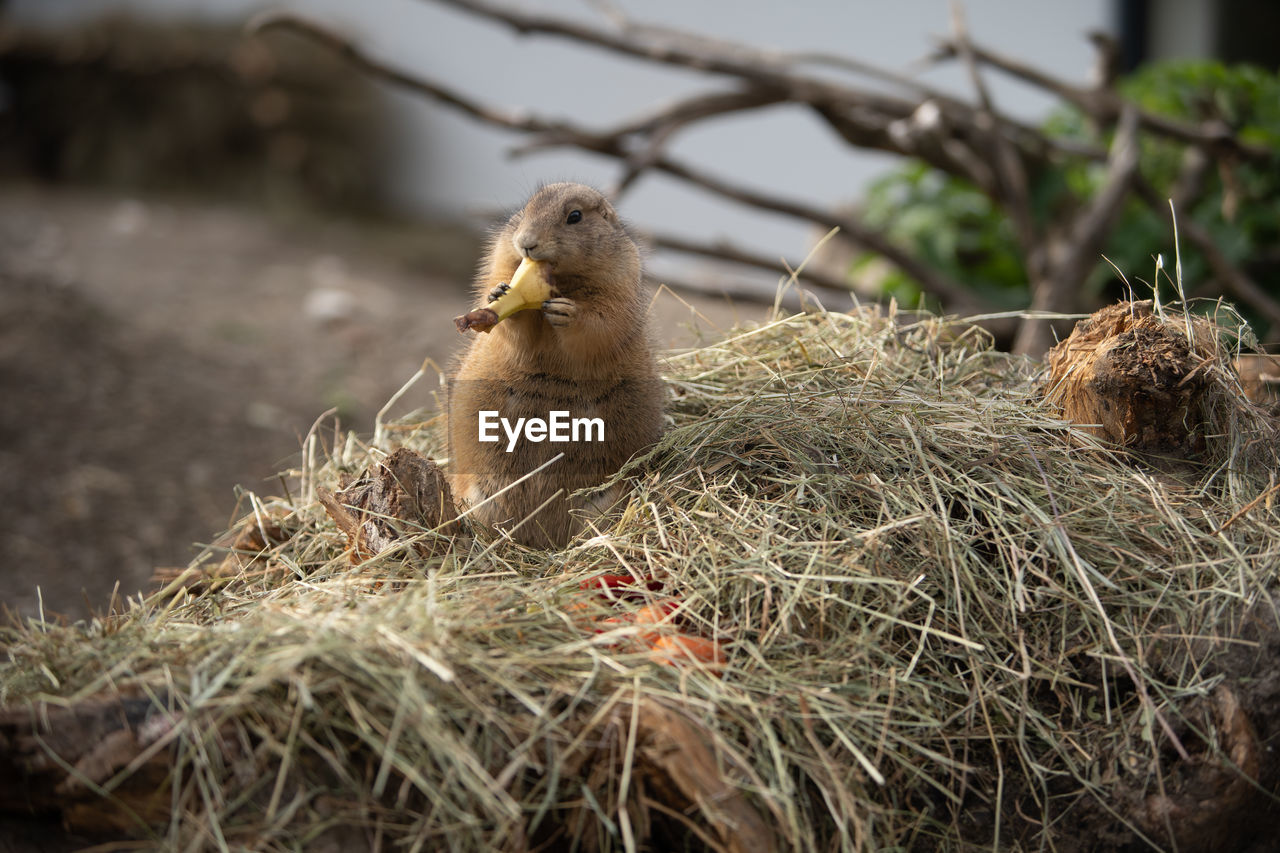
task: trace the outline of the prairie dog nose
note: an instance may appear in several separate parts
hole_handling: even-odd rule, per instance
[[[537,237],[530,235],[518,235],[515,240],[517,249],[526,257],[533,258],[533,253],[539,247],[539,242]]]

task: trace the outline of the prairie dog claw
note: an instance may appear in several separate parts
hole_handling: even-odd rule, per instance
[[[520,311],[540,308],[552,295],[549,271],[545,262],[525,258],[519,265],[505,291],[488,305],[455,318],[455,324],[461,333],[470,329],[487,332],[504,319]]]

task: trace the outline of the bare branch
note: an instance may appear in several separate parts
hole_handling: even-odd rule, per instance
[[[1179,233],[1201,251],[1217,279],[1235,296],[1256,310],[1267,319],[1274,329],[1280,329],[1280,303],[1273,298],[1246,273],[1230,261],[1218,246],[1211,234],[1193,220],[1189,218],[1179,222]]]
[[[789,275],[800,265],[788,263],[784,260],[746,251],[725,240],[708,243],[694,241],[672,235],[641,232],[640,237],[646,243],[655,248],[726,261],[783,275]],[[795,275],[798,279],[818,288],[829,291],[828,296],[834,297],[851,289],[846,281],[809,268],[803,268]]]
[[[1136,108],[1130,106],[1123,111],[1113,143],[1107,173],[1102,186],[1082,213],[1076,217],[1070,236],[1070,256],[1061,264],[1074,277],[1083,278],[1088,268],[1095,264],[1104,244],[1106,236],[1128,197],[1138,172],[1139,160],[1138,132],[1139,120]]]
[[[484,122],[511,129],[543,135],[539,147],[567,145],[626,161],[632,154],[630,146],[617,134],[593,132],[565,122],[550,122],[525,113],[504,112],[480,104],[439,84],[413,77],[369,57],[344,38],[301,18],[286,13],[264,16],[252,25],[258,29],[287,29],[318,41],[341,55],[364,72],[444,102]],[[664,156],[656,156],[645,167],[672,175],[723,197],[760,209],[812,222],[826,228],[839,227],[848,238],[881,255],[921,284],[924,290],[963,311],[979,311],[985,308],[964,286],[926,264],[855,219],[812,206],[740,187]],[[738,108],[749,98],[769,99],[774,96],[767,91],[756,94],[739,93],[739,97],[725,96],[682,102],[685,118],[698,110]],[[660,116],[653,116],[622,129],[654,127],[661,124]],[[454,4],[489,7],[471,0],[437,0]],[[531,29],[534,24],[512,12]]]
[[[785,64],[790,67],[805,65],[834,68],[847,72],[892,84],[911,92],[915,99],[946,99],[951,96],[939,90],[909,76],[897,73],[847,56],[814,51],[782,54]]]
[[[978,68],[961,5],[957,0],[952,0],[951,5],[955,44],[966,67],[978,97],[979,108],[976,112],[976,127],[987,137],[997,183],[997,190],[992,196],[1001,199],[1005,212],[1010,216],[1021,246],[1028,253],[1039,241],[1031,206],[1026,170],[1022,161],[1001,129],[1004,120],[996,110],[993,99]]]
[[[1189,210],[1200,198],[1205,190],[1206,182],[1210,169],[1214,165],[1213,159],[1204,149],[1197,147],[1189,147],[1184,151],[1182,168],[1169,194],[1175,210]]]
[[[606,129],[593,130],[569,121],[553,121],[524,111],[495,109],[441,84],[407,75],[367,55],[342,38],[300,18],[282,14],[259,19],[258,28],[289,29],[323,43],[366,73],[449,105],[485,123],[530,135],[515,153],[567,146],[613,158],[623,166],[613,194],[620,194],[644,173],[659,172],[746,206],[843,231],[844,237],[884,257],[958,314],[987,309],[979,295],[852,216],[747,186],[670,156],[666,148],[676,133],[710,118],[789,102],[809,107],[851,145],[916,157],[948,174],[965,177],[1002,208],[1012,222],[1032,283],[1032,311],[1018,336],[1018,351],[1040,353],[1048,343],[1044,313],[1076,311],[1079,286],[1096,260],[1108,230],[1135,185],[1149,204],[1152,193],[1137,173],[1137,135],[1140,128],[1193,146],[1174,192],[1184,205],[1201,193],[1206,171],[1215,160],[1270,157],[1271,151],[1240,142],[1223,122],[1187,123],[1146,114],[1103,83],[1093,87],[1075,86],[972,43],[959,6],[953,7],[955,33],[946,50],[964,62],[977,98],[972,105],[894,73],[852,60],[820,54],[789,54],[632,22],[612,0],[593,0],[608,21],[596,25],[508,6],[496,0],[430,0],[508,27],[521,34],[541,33],[652,62],[733,78],[736,88],[693,95]],[[1102,126],[1119,125],[1109,151],[1088,142],[1054,138],[999,113],[981,71],[985,64],[1072,102]],[[1085,205],[1054,210],[1045,225],[1031,211],[1030,176],[1066,160],[1107,162],[1105,186]],[[1207,234],[1192,222],[1182,229],[1188,241],[1200,246],[1225,287],[1279,323],[1280,306],[1210,243]],[[704,245],[661,236],[653,241],[659,249],[689,252],[782,272],[786,263],[725,244]],[[835,68],[895,86],[911,98],[846,85],[830,74],[805,73],[803,66]],[[806,272],[804,280],[844,292],[844,283]]]
[[[756,86],[785,92],[789,100],[809,104],[825,115],[846,115],[852,110],[862,110],[878,116],[881,127],[890,120],[909,116],[918,105],[915,100],[852,87],[795,71],[791,55],[664,28],[637,25],[624,21],[611,32],[563,18],[527,12],[484,0],[427,0],[508,25],[519,34],[540,33],[558,36],[634,57],[708,73],[724,74]],[[1026,148],[1029,156],[1046,157],[1050,151],[1061,151],[1105,160],[1105,153],[1099,149],[1047,139],[1035,129],[1010,121],[1005,122],[1020,149]],[[939,91],[931,96],[959,124],[965,124],[971,108]],[[859,66],[867,75],[904,81],[900,76],[869,66]],[[882,139],[882,145],[851,140],[857,145],[902,153]]]
[[[807,306],[812,307],[815,301],[820,302],[826,306],[846,305],[850,295],[849,291],[834,292],[826,291],[816,292],[810,289],[786,288],[780,293],[776,286],[740,280],[688,278],[654,275],[646,270],[646,276],[653,284],[663,286],[672,290],[765,305],[776,305],[787,311],[802,311]],[[829,294],[834,294],[834,300],[829,302]]]
[[[990,49],[972,44],[969,49],[976,60],[996,68],[1019,80],[1045,90],[1073,104],[1091,115],[1118,113],[1118,109],[1109,105],[1119,97],[1108,91],[1078,86],[1056,78],[1018,60]],[[940,62],[944,60],[961,58],[964,52],[955,41],[942,40],[935,51],[928,58],[928,62]]]
[[[556,133],[568,128],[563,124],[539,120],[521,112],[506,112],[489,107],[440,84],[410,75],[368,56],[348,40],[328,29],[311,21],[287,12],[267,12],[251,20],[248,25],[249,31],[262,32],[273,30],[291,31],[308,38],[332,50],[356,68],[369,75],[426,96],[455,108],[481,121],[515,130],[534,133]]]
[[[1280,329],[1280,303],[1224,254],[1208,231],[1189,216],[1178,220],[1178,234],[1202,252],[1213,274],[1222,285],[1236,297],[1267,319],[1274,329]],[[1136,182],[1137,193],[1148,206],[1162,216],[1169,216],[1168,202],[1144,179],[1139,178]]]
[[[794,201],[734,185],[688,166],[663,158],[654,164],[655,168],[727,198],[759,209],[771,211],[820,225],[828,229],[836,226],[847,237],[867,249],[881,255],[919,283],[924,290],[955,306],[958,311],[980,310],[975,295],[958,282],[927,265],[890,241],[881,233],[864,225],[856,219]]]
[[[977,95],[981,112],[994,117],[995,113],[994,102],[978,68],[975,58],[975,49],[970,40],[962,7],[958,0],[951,0],[950,6],[955,49],[964,66]]]
[[[1111,89],[1099,87],[1083,87],[1057,79],[1022,62],[989,49],[972,46],[973,55],[977,60],[1001,70],[1013,77],[1054,94],[1100,122],[1117,121],[1126,106],[1137,107]],[[1270,148],[1245,142],[1233,135],[1229,127],[1218,121],[1208,121],[1199,125],[1140,110],[1138,116],[1140,125],[1143,129],[1186,143],[1239,154],[1246,159],[1266,162],[1274,156]],[[959,45],[945,41],[934,58],[941,59],[960,55]]]
[[[673,127],[679,127],[700,120],[786,101],[789,97],[785,91],[758,87],[750,87],[734,91],[703,94],[670,104],[605,132],[601,135],[620,137],[635,135],[647,135]],[[535,137],[524,148],[531,149],[543,146],[544,138]],[[549,144],[556,144],[556,140],[548,138]]]
[[[1103,187],[1085,208],[1075,216],[1065,237],[1050,235],[1051,242],[1042,250],[1041,277],[1034,282],[1031,304],[1032,311],[1066,313],[1075,309],[1077,291],[1100,255],[1108,232],[1122,209],[1138,176],[1138,118],[1136,109],[1131,107],[1125,110],[1112,145],[1111,155]],[[1019,328],[1013,347],[1014,353],[1040,355],[1052,344],[1050,323],[1045,319],[1028,318]]]
[[[681,128],[694,122],[717,116],[758,108],[788,100],[785,92],[756,87],[738,91],[699,95],[667,106],[657,111],[597,135],[621,140],[633,136],[647,137],[646,141],[631,148],[623,159],[626,168],[612,194],[619,195],[658,159],[667,141]],[[583,134],[576,130],[571,133],[546,133],[535,136],[524,144],[513,149],[512,154],[520,156],[540,149],[575,143]]]
[[[725,74],[769,88],[780,88],[788,92],[791,98],[804,102],[838,99],[847,96],[849,89],[816,77],[793,72],[780,61],[780,55],[741,44],[652,27],[623,26],[612,32],[581,24],[574,20],[524,11],[484,0],[430,0],[437,3],[507,25],[520,34],[541,33],[558,36],[600,47],[621,54],[710,73]],[[863,93],[864,97],[881,108],[907,115],[915,105],[910,100],[873,93]]]

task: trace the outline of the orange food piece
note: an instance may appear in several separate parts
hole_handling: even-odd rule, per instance
[[[665,600],[641,606],[633,614],[633,620],[639,624],[669,624],[680,606],[679,602],[672,600]]]
[[[637,626],[636,633],[620,644],[624,647],[636,650],[647,649],[650,659],[659,664],[671,666],[701,665],[717,675],[723,671],[726,658],[723,641],[682,632],[676,623],[683,601],[677,598],[666,598],[641,606],[634,611],[618,612],[597,622],[594,632],[601,633],[629,625]]]
[[[584,600],[567,602],[561,609],[569,619],[580,627],[586,628],[594,623],[597,609],[594,602]]]
[[[636,636],[638,640],[651,647],[666,634],[676,630],[673,624],[673,619],[679,607],[677,602],[668,600],[642,606],[631,614],[631,621],[640,626],[652,626],[653,630],[641,630]]]
[[[716,674],[721,674],[725,663],[725,653],[721,642],[703,637],[680,633],[659,636],[651,642],[650,656],[653,660],[664,665],[677,666],[694,662],[700,663]]]

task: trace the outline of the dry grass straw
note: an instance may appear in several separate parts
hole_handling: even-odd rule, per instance
[[[625,473],[634,483],[624,510],[563,552],[541,553],[478,537],[429,562],[395,550],[351,568],[339,533],[310,495],[402,443],[441,457],[439,423],[410,419],[384,428],[385,448],[342,437],[325,453],[314,436],[293,497],[249,500],[252,517],[284,516],[294,535],[236,576],[191,594],[178,583],[111,616],[66,629],[38,623],[6,635],[10,662],[0,669],[0,705],[49,695],[66,702],[108,691],[146,691],[181,712],[171,821],[153,840],[171,849],[289,849],[354,837],[398,849],[515,850],[556,832],[586,849],[627,849],[664,817],[631,774],[637,758],[632,710],[642,698],[682,708],[702,724],[726,775],[796,851],[1035,845],[1035,832],[1072,832],[1056,824],[1079,797],[1108,801],[1109,784],[1156,785],[1165,722],[1214,685],[1199,638],[1231,636],[1234,620],[1273,582],[1280,557],[1280,512],[1272,499],[1241,509],[1275,484],[1275,437],[1259,452],[1261,419],[1217,436],[1195,481],[1177,482],[1121,460],[1040,406],[1031,364],[990,350],[980,331],[927,318],[909,321],[865,313],[794,315],[668,359],[674,425],[655,450]],[[731,639],[726,673],[662,666],[616,645],[626,626],[598,634],[582,628],[580,580],[623,571],[660,576],[685,601],[695,629]]]

